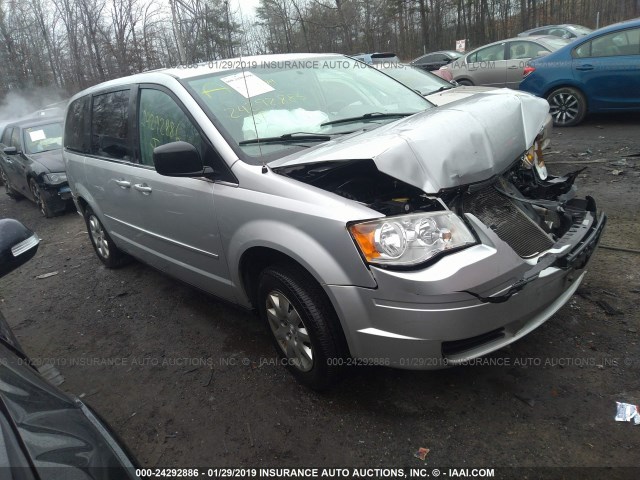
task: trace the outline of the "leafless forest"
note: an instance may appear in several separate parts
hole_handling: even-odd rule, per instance
[[[0,57],[3,67],[0,71],[0,99],[11,93],[58,92],[64,95],[105,80],[149,69],[241,55],[308,51],[355,53],[369,51],[396,51],[401,58],[410,59],[427,50],[453,48],[455,39],[467,38],[471,47],[513,35],[527,28],[550,23],[576,23],[595,28],[598,11],[600,26],[640,16],[640,0],[295,0],[261,0],[254,16],[246,5],[218,0],[0,0]]]

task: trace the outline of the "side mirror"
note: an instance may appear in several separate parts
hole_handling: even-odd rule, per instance
[[[461,85],[455,80],[450,80],[449,83],[455,87],[457,87]]]
[[[5,275],[22,265],[32,258],[35,254],[39,246],[40,238],[33,232],[27,228],[19,221],[12,219],[0,219],[0,277]]]
[[[17,148],[15,147],[6,147],[3,149],[3,153],[6,155],[13,155],[17,154]]]
[[[157,147],[153,150],[153,161],[157,172],[162,175],[176,177],[195,177],[204,175],[205,171],[202,160],[198,151],[194,146],[186,142],[180,141],[165,144]]]

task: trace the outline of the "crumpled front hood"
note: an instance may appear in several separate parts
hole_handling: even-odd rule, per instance
[[[48,151],[39,153],[30,154],[31,159],[39,163],[51,172],[54,173],[65,172],[65,167],[62,156],[62,149],[56,149]]]
[[[478,94],[493,91],[498,91],[512,94],[513,90],[506,89],[498,89],[494,87],[484,86],[460,86],[458,87],[452,88],[435,93],[430,94],[425,96],[428,100],[438,106],[440,106]]]
[[[521,92],[505,93],[496,94],[492,92],[480,93],[468,98],[426,111],[363,133],[340,138],[270,163],[271,168],[329,161],[372,159],[380,171],[429,193],[436,193],[444,189],[482,181],[502,172],[531,146],[545,122],[549,108],[545,100]]]

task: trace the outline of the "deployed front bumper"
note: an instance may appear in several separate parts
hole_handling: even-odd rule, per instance
[[[370,289],[353,286],[327,286],[327,290],[338,313],[353,357],[364,363],[412,369],[432,369],[461,363],[496,350],[517,340],[541,325],[567,302],[579,286],[585,274],[585,268],[597,245],[607,218],[602,214],[597,222],[594,214],[588,213],[582,229],[573,229],[560,239],[549,252],[534,260],[525,261],[486,228],[482,233],[486,236],[481,244],[445,257],[430,267],[417,271],[391,271],[371,267],[379,288]]]

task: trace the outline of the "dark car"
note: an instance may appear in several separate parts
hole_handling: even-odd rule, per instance
[[[551,25],[538,27],[519,33],[518,37],[536,36],[547,35],[555,36],[567,39],[575,39],[587,35],[593,31],[592,29],[579,25],[571,24],[562,24],[560,25]]]
[[[640,20],[636,19],[600,29],[544,57],[530,61],[524,72],[524,78],[520,85],[520,89],[547,99],[550,105],[550,112],[553,117],[555,126],[573,126],[581,122],[588,112],[640,111]]]
[[[455,51],[436,51],[421,56],[410,62],[411,65],[429,71],[437,70],[441,67],[448,64],[464,55],[464,53]]]
[[[136,478],[137,463],[104,421],[85,403],[60,391],[44,379],[21,347],[0,311],[0,468],[5,475],[0,478],[29,479],[131,479]],[[38,236],[14,219],[0,219],[0,277],[23,264],[35,255],[39,244]]]
[[[23,119],[6,125],[0,138],[0,176],[4,184],[7,195],[15,199],[25,197],[35,202],[44,216],[48,218],[63,213],[72,203],[71,194],[68,184],[61,152],[62,142],[62,118],[45,116]]]

